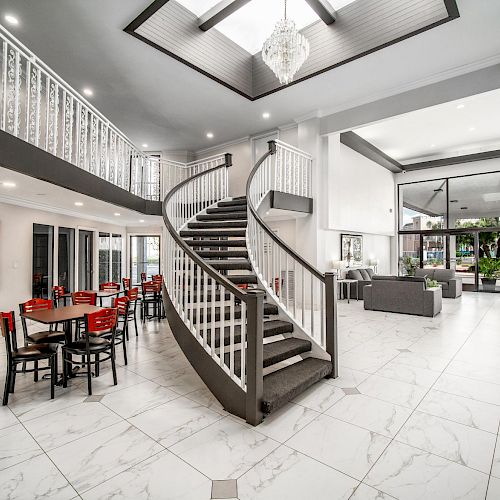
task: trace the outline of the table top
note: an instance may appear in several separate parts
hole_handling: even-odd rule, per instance
[[[100,311],[101,307],[84,304],[80,305],[75,305],[67,306],[46,310],[39,310],[23,314],[24,318],[45,324],[52,324],[75,320],[84,318],[85,314],[88,314]]]
[[[97,297],[102,298],[112,297],[118,295],[123,292],[120,290],[116,291],[92,290],[85,290],[85,292],[90,293],[95,293]],[[61,294],[61,298],[71,298],[73,293],[69,292],[62,295]]]

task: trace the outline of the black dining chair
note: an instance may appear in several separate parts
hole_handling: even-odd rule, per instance
[[[54,388],[57,376],[57,349],[48,344],[38,343],[22,347],[18,347],[14,312],[0,312],[1,333],[5,340],[7,360],[7,369],[3,401],[4,406],[8,404],[10,392],[14,394],[16,378],[16,374],[24,371],[38,373],[40,371],[50,370],[51,388],[51,399],[54,399]],[[38,362],[48,360],[48,366],[40,367]],[[26,367],[26,363],[34,363],[32,370]],[[17,369],[22,364],[24,368]]]

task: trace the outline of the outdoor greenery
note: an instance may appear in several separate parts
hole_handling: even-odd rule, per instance
[[[438,282],[437,281],[432,279],[426,278],[426,284],[427,288],[437,288],[440,286]]]
[[[413,258],[409,256],[405,256],[400,258],[400,263],[401,269],[405,271],[407,276],[414,276],[416,270],[418,266],[418,260],[417,258]]]
[[[498,259],[490,258],[486,257],[482,257],[479,261],[479,265],[480,271],[484,278],[491,279],[495,279],[499,277],[500,273],[500,260]]]

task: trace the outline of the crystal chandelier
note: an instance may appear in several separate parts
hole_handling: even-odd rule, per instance
[[[262,49],[262,58],[266,65],[270,67],[277,77],[282,85],[291,83],[295,74],[300,68],[309,55],[309,42],[306,37],[299,33],[297,29],[294,21],[287,18],[287,0],[284,1],[285,8],[284,13],[284,18],[278,21],[272,34],[265,42]]]

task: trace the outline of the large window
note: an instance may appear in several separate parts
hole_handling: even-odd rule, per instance
[[[121,282],[122,276],[122,239],[121,235],[117,234],[113,234],[111,241],[112,250],[111,255],[111,280],[115,282]]]
[[[110,273],[110,233],[99,233],[98,247],[99,259],[99,284],[108,282]]]
[[[75,252],[75,230],[71,228],[59,227],[58,234],[58,286],[64,286],[65,290],[70,291],[74,291],[74,274]]]
[[[132,283],[140,283],[141,279],[141,273],[146,273],[149,280],[152,275],[160,274],[160,236],[139,236],[130,236],[130,267]]]
[[[111,281],[120,282],[122,277],[122,236],[119,234],[104,233],[102,231],[99,235],[99,284]]]
[[[53,226],[37,224],[33,224],[33,250],[32,273],[32,296],[35,298],[43,298],[47,299],[51,296],[51,292],[53,280],[53,264],[54,242],[54,230]]]

